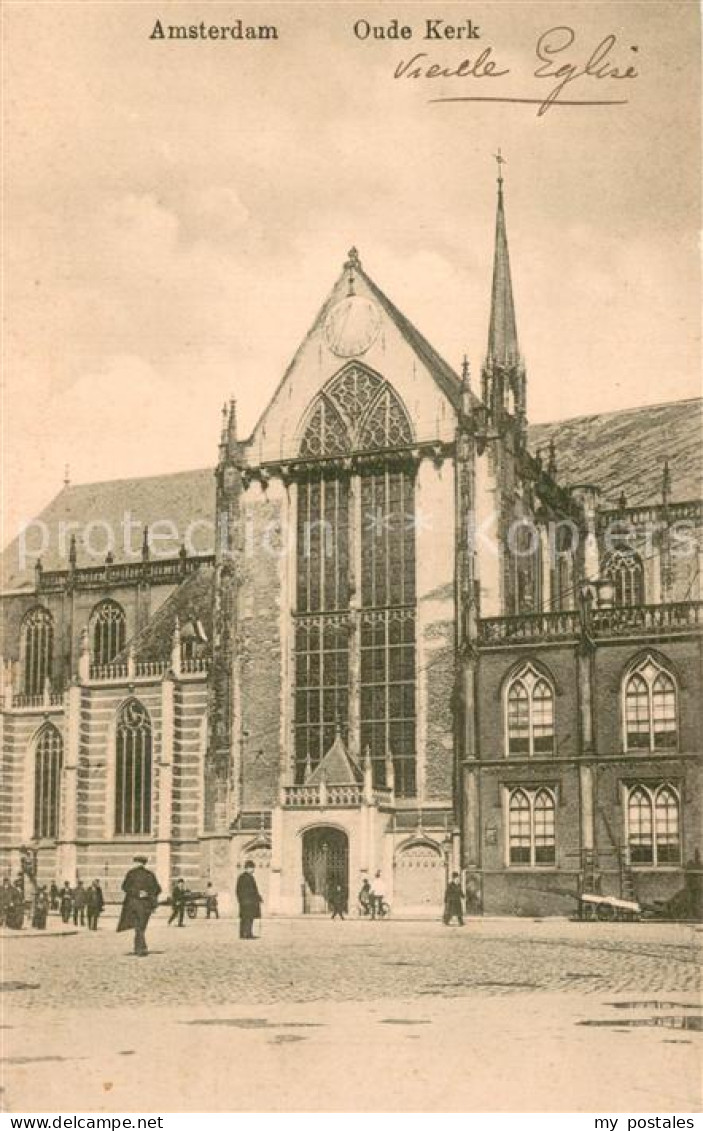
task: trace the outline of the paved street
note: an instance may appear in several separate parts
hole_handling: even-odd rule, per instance
[[[295,920],[263,921],[263,937],[252,944],[241,943],[231,919],[167,928],[161,911],[150,929],[151,957],[141,961],[129,955],[129,937],[116,935],[114,919],[103,919],[98,934],[8,939],[3,948],[3,1096],[6,1110],[242,1110],[485,1110],[688,1111],[700,1109],[700,947],[703,929],[669,924],[581,924],[555,920],[484,920],[448,930],[438,923]]]

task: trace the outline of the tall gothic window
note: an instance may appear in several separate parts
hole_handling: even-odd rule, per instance
[[[384,784],[387,754],[392,755],[396,791],[399,796],[414,796],[416,791],[415,768],[415,580],[414,481],[412,473],[398,468],[364,474],[361,479],[362,530],[361,535],[361,749],[369,751],[376,784]]]
[[[115,814],[115,835],[145,835],[151,833],[152,799],[152,728],[149,713],[138,700],[130,700],[121,708],[118,719],[116,737]]]
[[[126,620],[124,609],[114,600],[104,600],[97,605],[91,617],[93,652],[93,662],[100,665],[111,663],[123,649],[125,644]]]
[[[296,673],[295,720],[296,779],[302,781],[308,768],[313,770],[333,743],[337,724],[346,731],[348,712],[349,675],[349,481],[343,477],[314,475],[298,485],[297,546],[297,613],[295,627]]]
[[[296,781],[303,781],[308,769],[316,766],[332,744],[337,722],[345,733],[349,712],[350,666],[358,660],[360,680],[360,746],[370,752],[376,785],[385,783],[387,755],[393,757],[396,792],[403,797],[415,794],[415,604],[414,475],[404,451],[412,442],[412,430],[405,410],[391,387],[376,374],[354,363],[337,374],[313,403],[300,442],[300,456],[309,464],[298,482],[297,545],[297,581],[295,623],[295,747]],[[361,575],[356,581],[359,611],[350,612],[351,563],[356,551],[361,561]],[[366,461],[353,470],[336,466],[335,457],[364,452]],[[350,639],[358,641],[358,658],[350,655]],[[351,498],[359,500],[352,515]]]
[[[614,588],[614,601],[617,606],[630,606],[643,604],[645,599],[643,566],[640,558],[634,551],[623,549],[615,549],[606,558],[603,565],[603,575],[611,580]]]
[[[510,865],[530,867],[554,865],[556,857],[555,800],[551,790],[543,787],[535,790],[517,789],[510,792],[508,802],[508,853]]]
[[[22,626],[23,687],[25,696],[37,696],[43,693],[46,681],[51,677],[53,650],[53,621],[50,613],[40,605],[26,613]]]
[[[554,697],[553,688],[546,678],[528,664],[512,677],[508,685],[506,701],[507,727],[507,750],[509,754],[537,755],[554,753]]]
[[[672,676],[649,656],[632,671],[625,680],[625,749],[675,749],[677,745],[677,714],[676,685]]]
[[[630,861],[634,865],[668,865],[680,863],[681,855],[680,832],[680,798],[677,790],[669,783],[653,785],[638,784],[629,788],[627,804],[627,833]]]
[[[34,783],[34,837],[40,839],[56,839],[58,835],[61,788],[61,778],[63,754],[63,742],[60,734],[54,726],[49,724],[42,729],[37,740],[35,750]]]

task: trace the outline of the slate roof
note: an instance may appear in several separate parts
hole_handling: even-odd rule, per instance
[[[334,742],[319,764],[306,779],[305,785],[318,785],[323,779],[327,785],[339,785],[358,784],[362,779],[363,774],[348,752],[340,733],[337,732]]]
[[[107,524],[114,538],[114,563],[141,561],[142,527],[157,524],[158,541],[152,548],[155,558],[176,557],[190,523],[202,521],[211,525],[193,530],[193,550],[204,553],[212,552],[214,539],[215,481],[212,468],[164,475],[66,486],[34,520],[45,527],[29,528],[26,537],[28,555],[39,551],[46,534],[45,548],[40,552],[44,570],[64,570],[68,568],[70,534],[76,531],[77,567],[102,565],[105,558]],[[2,554],[2,589],[34,583],[34,557],[21,569],[19,540],[15,539]],[[125,536],[125,522],[135,524]],[[61,529],[69,532],[62,538]],[[86,530],[89,546],[85,545]]]
[[[557,481],[563,486],[590,483],[601,489],[601,506],[616,506],[622,490],[629,506],[661,503],[663,462],[668,458],[671,475],[671,502],[700,499],[702,491],[703,400],[695,398],[687,400],[530,426],[528,439],[531,450],[546,449],[551,438],[556,443]]]
[[[142,630],[128,643],[118,661],[125,658],[130,647],[134,647],[135,659],[144,661],[163,659],[170,655],[176,616],[182,629],[189,621],[200,621],[208,642],[212,640],[212,596],[214,580],[214,568],[203,563],[197,571],[187,577],[156,612]]]

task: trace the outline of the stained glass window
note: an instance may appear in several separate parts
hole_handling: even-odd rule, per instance
[[[152,801],[152,727],[149,713],[138,700],[130,700],[120,709],[116,734],[115,835],[145,835],[151,833]]]
[[[43,694],[46,682],[51,676],[53,649],[53,620],[50,613],[42,607],[38,606],[28,612],[24,619],[22,627],[23,686],[24,694],[28,696],[37,696]]]
[[[59,831],[59,822],[63,749],[63,742],[60,734],[54,725],[47,725],[42,730],[36,742],[35,757],[34,801],[34,837],[40,839],[45,838],[56,839]]]

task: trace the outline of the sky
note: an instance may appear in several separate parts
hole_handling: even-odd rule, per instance
[[[411,4],[84,2],[8,3],[4,11],[5,53],[3,431],[4,543],[61,488],[67,464],[72,483],[153,474],[214,464],[222,400],[236,394],[242,431],[249,434],[355,244],[365,270],[451,364],[467,354],[477,375],[485,349],[489,312],[498,146],[503,152],[507,222],[520,343],[528,371],[528,417],[541,421],[690,397],[700,393],[700,76],[698,14],[696,2]],[[546,96],[553,83],[535,77],[535,44],[549,29],[567,26],[575,40],[557,59],[582,66],[606,35],[617,37],[610,58],[639,70],[635,80],[580,78],[570,84],[564,99],[627,99],[626,105],[555,107],[539,116],[535,105],[511,102],[431,102],[447,95]],[[276,24],[277,42],[161,41],[149,38],[157,18],[167,24]],[[489,48],[506,76],[496,79],[395,79],[394,70],[418,51],[446,67]],[[427,42],[420,37],[427,17],[478,26],[480,40]],[[352,30],[357,19],[384,27],[395,17],[415,30],[413,40],[358,39]]]

